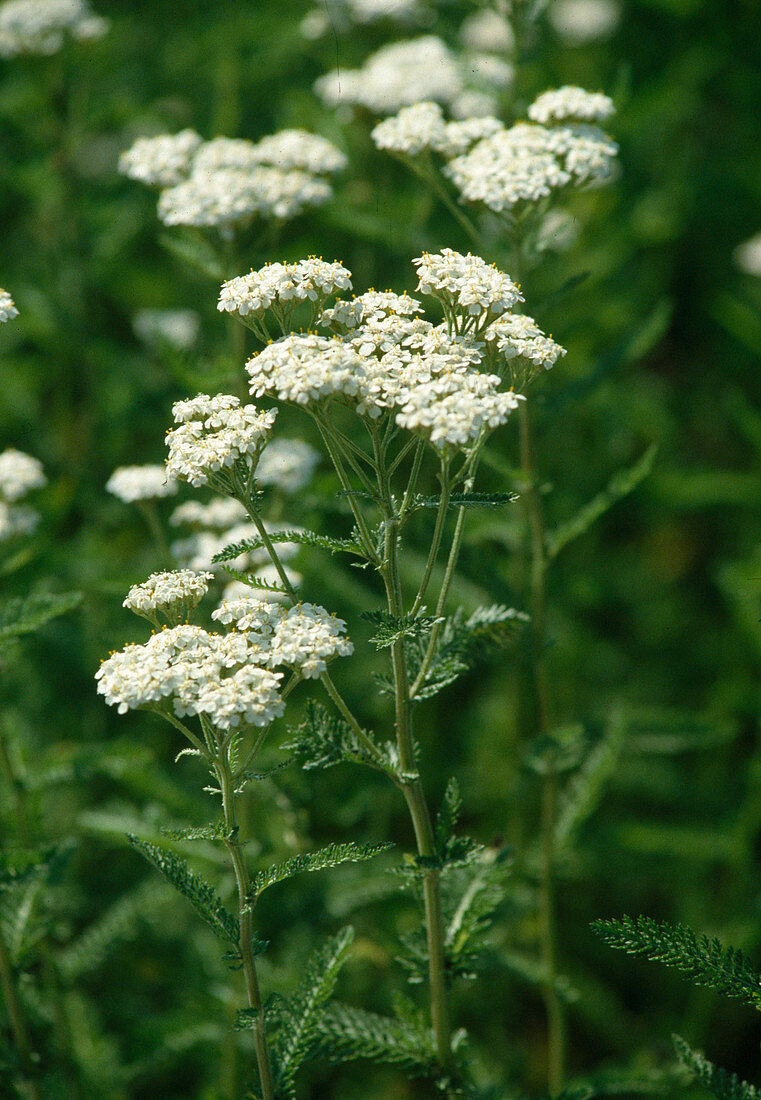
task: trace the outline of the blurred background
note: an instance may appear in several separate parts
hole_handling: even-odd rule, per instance
[[[118,157],[138,136],[191,127],[203,136],[259,137],[296,126],[330,137],[349,157],[330,204],[240,241],[239,270],[315,253],[348,265],[356,287],[415,291],[411,259],[423,250],[471,247],[460,225],[409,171],[373,147],[370,112],[326,106],[313,90],[315,80],[336,67],[353,70],[388,41],[434,33],[457,51],[472,2],[421,3],[413,20],[360,21],[328,2],[102,2],[107,33],[49,55],[0,59],[0,278],[20,312],[0,333],[0,442],[40,458],[49,481],[35,500],[43,519],[34,536],[3,554],[3,595],[79,590],[82,605],[4,651],[0,719],[10,767],[0,779],[2,828],[9,845],[58,846],[54,873],[20,937],[19,964],[35,1030],[60,1059],[55,1095],[145,1099],[241,1097],[248,1072],[248,1037],[227,1029],[237,1005],[215,941],[126,845],[124,832],[160,839],[159,825],[209,820],[193,765],[175,765],[176,737],[148,715],[117,716],[95,693],[94,672],[107,652],[143,635],[120,605],[128,587],[165,563],[141,512],[104,489],[117,466],[162,462],[172,401],[200,390],[246,392],[230,324],[216,309],[219,280],[196,269],[156,217],[156,193],[118,173]],[[686,923],[760,957],[761,710],[761,247],[739,248],[761,231],[759,5],[753,0],[552,0],[516,48],[502,47],[514,76],[498,93],[501,117],[518,118],[543,89],[572,83],[613,96],[618,111],[608,127],[621,148],[613,181],[560,203],[565,237],[523,281],[528,310],[569,352],[532,390],[541,489],[550,527],[564,522],[657,444],[651,472],[558,555],[548,576],[548,660],[559,727],[608,753],[558,869],[559,964],[567,984],[570,1069],[609,1082],[596,1095],[701,1095],[668,1083],[673,1030],[749,1079],[759,1080],[759,1031],[750,1011],[607,948],[588,928],[592,919],[635,912]],[[419,736],[436,802],[453,772],[461,779],[465,828],[481,841],[530,854],[537,829],[540,784],[528,765],[520,687],[526,659],[519,644],[501,662],[479,669],[428,705]],[[382,1011],[405,981],[393,943],[420,915],[391,877],[363,866],[293,881],[261,905],[262,934],[272,942],[262,978],[268,989],[288,990],[318,939],[351,919],[359,942],[339,989],[345,999]],[[479,1059],[502,1088],[539,1097],[545,1088],[545,1014],[530,962],[535,930],[529,857],[499,910],[480,978],[456,987],[457,1016],[475,1036]],[[338,839],[391,837],[405,851],[412,843],[395,791],[352,768],[303,773],[293,766],[258,788],[249,810],[259,857]],[[519,503],[470,524],[458,597],[466,604],[501,602],[526,610],[525,518]],[[368,636],[357,615],[369,598],[363,575],[305,549],[297,562],[307,596],[338,611],[359,643]],[[376,1100],[422,1094],[400,1074],[359,1065],[336,1072],[317,1063],[300,1084],[300,1096]],[[517,434],[509,425],[490,446],[483,488],[519,489]],[[367,722],[388,721],[384,700],[367,691],[368,662],[353,660],[335,674]],[[326,526],[317,500],[335,488],[324,464],[307,492],[282,505],[290,520]],[[154,337],[138,319],[144,310],[190,310],[183,339]],[[192,858],[223,890],[229,883],[222,857],[204,844]],[[492,228],[490,260],[509,270],[509,242]],[[39,989],[54,989],[67,1014],[64,1033]],[[315,444],[307,423],[289,412],[283,427]],[[168,516],[181,497],[157,505],[169,539]],[[29,835],[18,833],[21,796]]]

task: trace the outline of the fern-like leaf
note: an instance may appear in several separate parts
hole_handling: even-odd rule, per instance
[[[321,1014],[316,1026],[314,1054],[337,1064],[360,1059],[401,1066],[410,1073],[426,1074],[433,1071],[435,1064],[435,1050],[430,1035],[396,1019],[335,1002],[328,1005]]]
[[[373,610],[360,613],[360,617],[370,623],[377,628],[376,632],[370,639],[377,649],[388,648],[401,638],[415,638],[427,635],[439,619],[419,613],[394,616],[383,610]]]
[[[304,976],[293,996],[286,1001],[281,1010],[281,1022],[273,1047],[276,1063],[276,1078],[279,1091],[289,1097],[294,1095],[294,1080],[298,1069],[313,1052],[318,1029],[318,1022],[334,989],[340,969],[345,961],[353,939],[353,928],[347,927],[342,930],[313,955],[307,966]]]
[[[366,557],[362,547],[352,539],[335,538],[307,530],[284,529],[268,533],[270,541],[274,544],[291,543],[316,547],[333,553],[344,552],[360,557]],[[225,562],[233,560],[243,554],[261,549],[266,545],[260,537],[253,537],[225,547],[212,558],[213,562]]]
[[[0,643],[19,636],[35,632],[51,620],[69,612],[78,606],[81,600],[81,593],[34,593],[28,596],[8,598],[0,602]]]
[[[555,825],[555,840],[559,849],[567,846],[579,828],[595,811],[603,795],[606,784],[615,770],[623,748],[627,727],[623,716],[617,713],[612,717],[602,738],[589,753],[576,774],[572,778],[564,793]]]
[[[473,492],[469,493],[456,493],[451,495],[448,504],[448,508],[497,507],[513,503],[519,499],[518,494],[509,492]],[[420,496],[414,499],[409,510],[421,508],[438,508],[442,502],[440,496],[435,495],[431,496]]]
[[[620,919],[610,919],[594,921],[592,927],[609,946],[624,950],[630,954],[663,963],[687,975],[695,985],[710,987],[723,994],[740,999],[757,1009],[761,1009],[761,979],[747,957],[740,951],[723,945],[716,939],[698,935],[689,927],[656,921],[646,916],[635,918],[626,916]]]
[[[176,890],[190,902],[202,918],[219,938],[239,949],[240,943],[240,931],[237,918],[227,911],[211,886],[194,874],[185,861],[173,853],[158,847],[131,834],[127,834],[128,842],[166,877]]]
[[[677,1034],[673,1038],[675,1048],[680,1061],[701,1084],[719,1100],[761,1100],[761,1090],[712,1063],[700,1052],[692,1048]]]
[[[326,768],[345,762],[361,763],[391,772],[396,769],[395,746],[379,746],[376,754],[371,754],[348,724],[328,711],[313,700],[308,700],[304,720],[295,730],[291,730],[291,738],[283,748],[301,758],[303,768],[309,769],[317,767]]]
[[[391,843],[367,844],[361,845],[354,842],[332,843],[325,847],[312,852],[301,853],[256,874],[253,879],[249,897],[254,902],[264,890],[303,872],[313,872],[350,862],[359,862],[373,858],[378,854],[392,847]]]

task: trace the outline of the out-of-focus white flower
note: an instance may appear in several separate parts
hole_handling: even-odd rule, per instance
[[[572,46],[581,46],[589,42],[610,37],[619,25],[621,10],[617,0],[553,0],[548,12],[548,17],[553,28],[566,44]]]
[[[8,0],[0,6],[0,57],[11,58],[25,54],[51,55],[62,49],[67,35],[74,41],[90,40],[103,36],[108,28],[108,22],[92,12],[86,0]]]
[[[4,542],[14,538],[19,537],[33,533],[37,526],[40,518],[39,514],[35,509],[22,505],[9,505],[0,499],[0,542]]]
[[[147,464],[143,465],[119,467],[114,471],[106,484],[106,489],[126,503],[144,500],[163,498],[175,494],[178,488],[176,480],[169,476],[164,466]]]
[[[18,311],[9,292],[0,288],[0,323],[6,322],[18,316]]]
[[[191,526],[221,530],[227,529],[234,525],[246,521],[247,514],[242,504],[233,498],[217,496],[205,504],[194,500],[183,503],[175,509],[170,518],[170,523],[174,526]]]
[[[460,27],[459,37],[461,44],[466,50],[498,54],[509,53],[514,48],[515,42],[514,34],[508,20],[495,11],[487,9],[469,14]]]
[[[8,448],[0,454],[0,499],[8,503],[12,503],[20,499],[33,489],[44,486],[47,482],[42,465],[37,459],[14,448]]]
[[[737,267],[745,273],[756,276],[761,276],[761,233],[738,245],[734,251],[733,258]]]
[[[290,304],[304,300],[319,301],[339,291],[351,288],[351,273],[339,263],[326,261],[316,257],[310,257],[305,260],[289,264],[271,263],[258,270],[232,279],[222,285],[217,307],[220,311],[237,312],[242,316],[254,313],[262,313],[276,304]]]
[[[171,187],[178,183],[188,175],[194,154],[202,144],[202,138],[193,130],[189,128],[174,134],[163,134],[137,139],[130,148],[120,155],[119,168],[122,173],[149,186]]]
[[[182,350],[190,349],[197,341],[200,325],[200,318],[198,313],[192,310],[175,310],[141,309],[133,317],[133,328],[137,336],[148,345],[165,343]]]
[[[123,603],[124,607],[153,621],[158,614],[166,617],[174,625],[186,620],[207,593],[209,581],[214,577],[211,572],[199,573],[189,570],[176,570],[151,574],[146,581],[132,587]]]
[[[254,151],[260,163],[273,165],[283,170],[301,169],[316,175],[327,175],[343,170],[347,163],[347,157],[331,142],[325,138],[302,129],[286,129],[267,136],[255,144]]]
[[[445,126],[442,109],[437,103],[423,101],[401,109],[396,115],[387,118],[375,126],[371,134],[373,141],[379,149],[385,149],[412,157],[419,155],[425,149],[443,143],[445,134]]]
[[[173,407],[174,421],[180,426],[166,434],[169,453],[167,460],[167,472],[173,478],[189,482],[196,487],[207,483],[211,475],[230,467],[243,460],[249,469],[253,468],[260,452],[268,438],[277,414],[276,410],[261,411],[252,405],[242,406],[238,398],[231,395],[218,395],[214,397],[200,393],[193,399],[177,402]]]
[[[579,227],[575,218],[565,210],[555,209],[547,212],[542,221],[537,233],[536,246],[539,251],[564,251],[571,247],[577,239],[579,234]]]
[[[603,122],[612,116],[615,110],[613,102],[610,97],[602,93],[591,93],[582,88],[574,86],[564,86],[557,89],[551,89],[539,95],[535,101],[528,107],[528,116],[532,121],[544,124],[551,122],[570,120],[581,122]]]
[[[308,484],[320,459],[320,454],[303,439],[288,439],[280,437],[272,440],[262,453],[256,472],[256,477],[259,484],[264,486],[271,485],[286,493],[296,493]]]

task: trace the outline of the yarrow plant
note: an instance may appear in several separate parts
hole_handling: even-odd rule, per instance
[[[480,881],[501,874],[501,862],[479,845],[454,835],[459,795],[451,783],[436,825],[412,722],[420,703],[454,681],[489,646],[503,647],[526,617],[502,604],[479,609],[468,617],[448,606],[469,508],[509,505],[511,493],[481,494],[475,487],[483,446],[521,404],[532,380],[565,353],[530,317],[512,311],[524,301],[520,288],[507,274],[475,255],[447,248],[415,259],[419,297],[374,289],[350,298],[351,274],[342,264],[314,259],[269,265],[223,283],[217,304],[256,334],[263,346],[245,365],[251,395],[292,405],[309,417],[321,437],[355,525],[347,538],[290,527],[276,529],[263,513],[279,467],[283,491],[304,482],[317,462],[313,449],[273,437],[278,409],[262,410],[231,395],[201,395],[174,404],[174,426],[167,435],[169,478],[219,493],[217,501],[181,503],[172,520],[218,542],[215,564],[233,565],[236,581],[210,615],[217,631],[188,621],[202,607],[213,572],[185,569],[157,573],[130,589],[124,605],[154,624],[152,638],[108,657],[97,674],[99,692],[119,710],[150,709],[174,725],[208,766],[222,801],[224,827],[219,834],[232,858],[238,890],[238,916],[225,915],[244,971],[263,1098],[287,1095],[292,1074],[311,1046],[289,1063],[287,1031],[271,1024],[262,1007],[252,933],[252,880],[235,804],[261,746],[273,737],[295,687],[306,680],[324,692],[324,703],[310,698],[304,723],[291,733],[290,748],[307,768],[347,762],[379,770],[398,789],[408,809],[417,853],[409,873],[422,895],[426,936],[405,963],[429,989],[429,1027],[377,1017],[341,1005],[319,1047],[329,1051],[332,1042],[360,1057],[385,1027],[385,1057],[397,1061],[388,1031],[406,1046],[406,1059],[452,1096],[467,1086],[470,1074],[463,1046],[455,1041],[448,994],[452,977],[469,969],[470,934],[450,940],[447,922],[473,889],[461,868],[473,864]],[[354,653],[345,622],[323,608],[302,601],[285,560],[299,544],[347,555],[379,576],[385,595],[384,606],[368,613],[375,647],[389,654],[386,688],[393,700],[392,736],[362,727],[331,677],[330,664]],[[409,521],[427,510],[434,510],[427,561],[413,591],[400,565]],[[320,332],[290,330],[298,307]],[[439,317],[426,318],[423,299],[432,299]],[[166,856],[143,850],[166,873]],[[423,491],[433,476],[440,489],[432,498]],[[260,579],[263,553],[274,581]],[[351,845],[347,859],[372,854]],[[261,599],[261,588],[280,602]]]
[[[37,459],[14,448],[8,448],[0,454],[0,542],[4,542],[33,532],[39,523],[39,513],[34,509],[24,504],[19,503],[30,491],[44,486],[47,482],[42,465]]]
[[[80,42],[101,38],[108,31],[108,22],[93,12],[86,0],[7,0],[0,7],[0,57],[11,58],[21,55],[51,55],[61,50],[67,39]]]

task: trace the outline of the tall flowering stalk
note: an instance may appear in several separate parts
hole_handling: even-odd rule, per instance
[[[302,531],[272,531],[263,519],[257,472],[277,416],[227,395],[203,395],[175,404],[167,465],[169,478],[211,488],[241,505],[259,534],[227,548],[216,558],[229,561],[264,548],[275,571],[275,585],[241,573],[252,594],[224,599],[212,617],[234,630],[225,636],[181,625],[209,578],[189,571],[155,576],[132,591],[125,604],[160,627],[150,642],[109,657],[99,672],[99,690],[122,711],[137,706],[157,710],[181,731],[214,774],[224,809],[224,833],[237,881],[239,946],[254,1025],[262,1096],[274,1096],[283,1083],[282,1049],[276,1052],[273,1072],[251,945],[250,886],[235,809],[235,796],[272,722],[283,714],[286,698],[301,679],[320,679],[333,711],[312,702],[290,745],[307,767],[359,762],[380,771],[398,788],[409,810],[417,854],[410,873],[422,887],[426,940],[408,961],[412,969],[423,967],[429,989],[430,1031],[415,1034],[413,1061],[450,1093],[469,1075],[461,1052],[454,1045],[449,990],[453,976],[468,969],[472,943],[459,931],[474,885],[464,887],[457,874],[472,864],[483,879],[491,873],[492,854],[454,833],[459,798],[453,782],[434,821],[413,728],[418,706],[463,673],[486,643],[502,645],[523,617],[511,608],[492,605],[468,616],[448,611],[468,509],[509,503],[512,494],[485,494],[474,491],[482,447],[524,400],[507,380],[527,381],[564,352],[528,318],[510,312],[523,296],[511,278],[477,257],[449,250],[417,259],[418,289],[436,299],[444,323],[425,319],[419,299],[374,290],[353,299],[328,300],[352,285],[344,266],[312,258],[293,264],[273,264],[224,284],[218,308],[236,314],[266,345],[246,365],[251,392],[300,407],[313,418],[355,521],[350,539]],[[393,737],[390,741],[361,725],[329,675],[328,660],[352,652],[342,621],[300,601],[277,547],[295,541],[349,554],[381,577],[386,607],[369,613],[376,648],[389,650],[389,690],[393,697]],[[416,585],[410,585],[401,564],[408,522],[420,510],[435,510],[428,557]],[[327,1047],[347,1037],[333,1018]],[[433,475],[440,488],[434,498],[421,492]],[[291,331],[300,310],[308,331]],[[200,733],[185,725],[189,714],[200,720]],[[292,672],[285,686],[280,683],[283,666]]]

